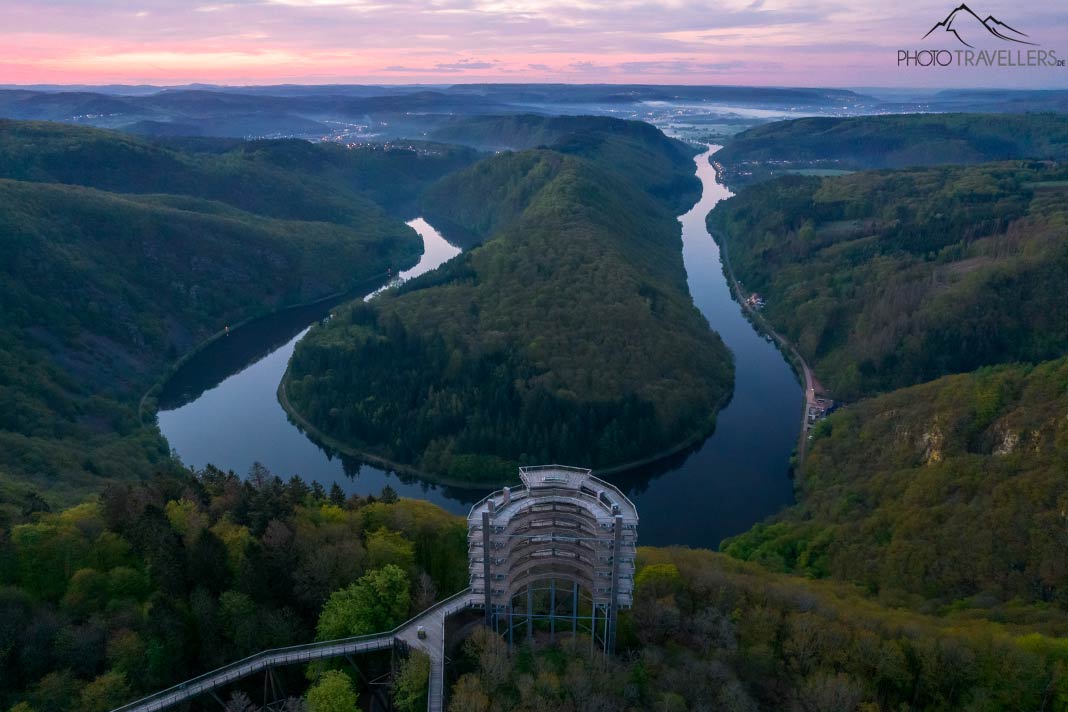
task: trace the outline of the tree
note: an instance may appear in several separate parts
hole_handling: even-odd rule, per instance
[[[430,658],[424,653],[414,649],[411,654],[403,664],[393,684],[392,690],[394,703],[400,712],[420,712],[426,709],[427,705],[428,686],[430,670]]]
[[[86,712],[105,712],[129,701],[130,695],[130,689],[124,674],[120,672],[108,672],[99,676],[83,688],[80,697],[80,708]]]
[[[659,598],[676,593],[681,585],[680,573],[676,565],[669,563],[654,564],[643,567],[635,577],[635,587],[641,595],[647,595],[653,598]]]
[[[106,654],[107,660],[114,671],[125,674],[128,680],[141,673],[146,648],[141,636],[137,633],[125,627],[112,633],[107,643]]]
[[[212,531],[205,530],[201,532],[192,545],[187,550],[188,571],[191,587],[195,584],[199,585],[216,594],[226,589],[231,577],[229,554],[226,544]]]
[[[172,527],[181,537],[187,547],[193,544],[208,525],[208,516],[200,510],[196,502],[188,499],[181,500],[173,500],[167,503],[165,509],[165,514]]]
[[[418,576],[414,593],[413,594],[413,608],[417,611],[426,609],[436,601],[437,597],[437,590],[431,577],[425,572],[421,572]]]
[[[368,572],[355,583],[344,589],[334,592],[323,608],[317,626],[318,640],[326,640],[389,631],[404,620],[409,606],[409,582],[406,572],[395,565],[389,564],[382,568]]]
[[[341,671],[326,671],[306,694],[308,712],[357,712],[358,696],[348,675]]]
[[[393,504],[397,502],[399,498],[395,490],[391,486],[387,484],[383,488],[380,494],[380,501],[386,504]]]
[[[507,679],[511,662],[508,655],[507,645],[502,637],[489,629],[484,627],[478,627],[464,644],[464,651],[470,657],[478,661],[480,675],[485,682],[492,687],[496,687],[502,684]]]
[[[24,518],[30,518],[32,514],[39,512],[51,512],[51,508],[47,502],[35,491],[30,491],[25,497],[24,503],[21,512]]]
[[[369,558],[369,567],[373,569],[383,567],[390,564],[395,565],[406,571],[411,571],[414,567],[415,556],[413,543],[403,537],[401,533],[390,531],[384,528],[380,528],[368,535],[366,544]]]
[[[252,701],[248,694],[242,691],[236,691],[230,697],[224,707],[224,712],[258,712],[258,708]]]
[[[483,689],[477,676],[473,674],[466,674],[459,679],[453,687],[449,707],[449,712],[487,712],[490,707],[490,699]]]
[[[233,591],[227,591],[220,596],[219,601],[220,614],[225,626],[226,635],[233,641],[236,653],[241,656],[252,654],[261,648],[260,641],[263,629],[263,611],[258,609],[254,601],[244,593]]]
[[[78,682],[69,671],[47,673],[37,684],[31,700],[35,709],[41,712],[60,712],[71,708],[76,696]]]

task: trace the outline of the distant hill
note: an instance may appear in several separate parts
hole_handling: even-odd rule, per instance
[[[719,127],[703,133],[706,137],[722,136],[722,127],[734,124],[763,124],[765,115],[849,115],[930,112],[1027,112],[1068,110],[1068,90],[972,90],[858,93],[850,90],[824,88],[610,84],[479,84],[387,86],[337,85],[218,86],[195,84],[177,87],[121,86],[0,86],[0,117],[27,120],[44,120],[129,131],[141,135],[189,135],[246,138],[300,138],[348,143],[379,142],[406,137],[422,138],[436,130],[470,117],[513,114],[599,114],[671,123],[678,110],[687,115],[691,134],[707,121]]]
[[[686,286],[675,206],[652,187],[676,184],[696,188],[691,151],[647,126],[598,118],[598,131],[588,132],[590,120],[579,118],[552,125],[562,132],[555,147],[500,154],[486,159],[428,189],[424,202],[434,207],[432,222],[447,216],[450,229],[459,227],[469,249],[449,264],[367,304],[356,305],[311,332],[299,343],[283,385],[294,409],[334,442],[440,476],[471,481],[500,481],[511,477],[516,462],[565,461],[607,467],[646,458],[707,434],[731,386],[731,356],[691,302]],[[650,158],[645,175],[628,172],[633,163]],[[507,120],[500,133],[515,127]]]
[[[1062,238],[1068,219],[1068,166],[1035,162],[1007,162],[976,166],[859,173],[837,178],[784,177],[749,188],[713,209],[708,221],[726,247],[735,273],[749,291],[759,292],[766,298],[765,317],[795,343],[833,395],[849,400],[996,363],[1046,360],[1068,353],[1068,295],[1062,287],[1068,277],[1068,247]]]
[[[359,138],[361,126],[371,139],[379,136],[382,128],[389,126],[389,135],[422,135],[430,125],[456,115],[509,111],[509,106],[481,96],[424,90],[401,92],[383,90],[370,94],[338,90],[337,94],[320,92],[285,92],[275,95],[259,91],[196,88],[166,89],[151,93],[135,91],[128,95],[82,91],[37,91],[22,89],[0,90],[0,117],[27,120],[45,120],[132,131],[139,134],[174,135],[187,130],[190,135],[234,137],[277,137],[324,138],[344,131]],[[375,131],[368,130],[373,123]]]
[[[450,94],[482,96],[504,102],[529,105],[534,104],[585,104],[606,103],[619,104],[658,101],[702,101],[758,105],[823,106],[861,101],[865,98],[850,90],[825,88],[769,87],[755,87],[724,85],[659,85],[637,84],[566,84],[560,83],[538,84],[518,84],[495,83],[491,84],[458,84],[443,90]]]
[[[724,166],[723,177],[735,189],[777,175],[808,169],[861,170],[875,168],[901,168],[953,164],[972,164],[987,161],[1028,158],[1033,159],[1068,160],[1068,114],[921,114],[840,118],[807,118],[766,124],[739,133],[722,149],[715,154],[715,160]],[[976,101],[982,98],[966,92],[963,101]]]
[[[140,397],[182,353],[224,327],[277,308],[345,291],[375,275],[413,263],[421,248],[417,235],[381,205],[403,214],[425,184],[471,160],[471,151],[438,147],[422,151],[355,150],[290,141],[249,143],[183,139],[165,146],[122,134],[57,124],[2,121],[0,125],[0,319],[0,490],[13,479],[63,500],[103,479],[140,477],[171,465],[168,450],[155,431],[141,426],[137,408]]]

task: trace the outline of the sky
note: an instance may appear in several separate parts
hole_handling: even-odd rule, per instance
[[[921,41],[923,34],[955,7],[959,0],[716,0],[431,0],[424,2],[367,0],[0,0],[0,84],[137,84],[406,83],[515,82],[742,84],[785,86],[1033,87],[1068,88],[1068,69],[898,68],[897,50],[961,46],[943,34]],[[991,14],[1030,36],[1040,46],[1068,59],[1068,4],[1063,0],[968,0],[981,18]]]

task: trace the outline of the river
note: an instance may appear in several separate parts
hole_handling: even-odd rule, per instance
[[[735,387],[730,403],[719,413],[715,432],[701,444],[661,462],[610,478],[635,501],[641,521],[639,536],[641,544],[658,545],[676,544],[715,548],[724,537],[739,533],[792,502],[792,484],[788,476],[788,460],[798,436],[802,389],[780,352],[753,329],[732,297],[722,270],[718,248],[705,228],[705,216],[717,202],[729,196],[708,160],[715,147],[695,158],[697,174],[703,185],[702,198],[680,219],[688,284],[695,303],[735,356]],[[337,481],[348,493],[377,494],[387,483],[402,496],[423,498],[456,513],[465,513],[486,491],[444,487],[405,477],[334,454],[316,444],[291,423],[277,401],[276,391],[295,345],[313,323],[329,315],[330,303],[282,313],[240,328],[190,359],[168,383],[160,397],[159,427],[185,464],[199,468],[209,463],[244,474],[257,460],[285,479],[295,473],[328,486]],[[409,223],[424,239],[424,253],[416,267],[400,274],[403,279],[432,270],[460,252],[421,218]]]

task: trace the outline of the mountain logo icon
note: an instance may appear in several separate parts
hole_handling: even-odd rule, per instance
[[[974,41],[978,38],[990,36],[1009,42],[1037,46],[1037,43],[1030,41],[1028,35],[1015,29],[991,15],[982,20],[970,7],[963,3],[948,13],[945,19],[935,24],[923,37],[926,38],[939,30],[951,34],[962,44],[968,47],[974,47],[968,40]]]

